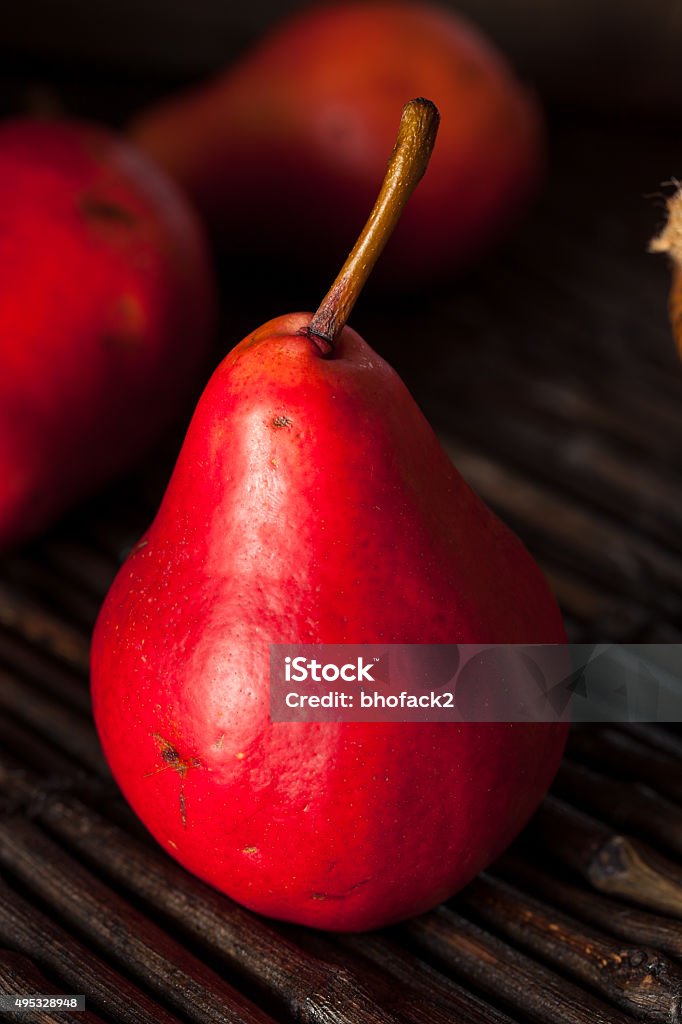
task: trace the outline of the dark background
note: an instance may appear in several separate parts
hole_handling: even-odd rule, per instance
[[[572,104],[578,101],[592,108],[617,107],[655,112],[679,110],[682,105],[682,69],[679,58],[682,35],[682,11],[676,0],[529,0],[464,0],[448,5],[473,19],[539,87],[547,99]],[[253,0],[246,5],[202,0],[190,3],[179,0],[101,0],[96,5],[73,0],[50,3],[43,0],[29,0],[6,6],[2,20],[3,48],[8,56],[53,60],[57,63],[127,71],[142,78],[156,75],[186,77],[221,68],[279,19],[308,4]]]
[[[399,929],[344,940],[270,922],[248,913],[186,874],[155,846],[122,802],[104,763],[89,711],[88,640],[99,606],[120,561],[154,514],[183,432],[180,427],[149,462],[72,512],[49,532],[0,563],[0,867],[0,991],[86,992],[91,1014],[39,1018],[54,1024],[212,1024],[232,1020],[351,1024],[480,1024],[663,1021],[675,1019],[682,997],[682,741],[678,726],[625,726],[576,732],[553,791],[513,850],[454,901]],[[512,57],[521,75],[537,85],[547,112],[550,163],[546,187],[526,220],[504,246],[441,291],[404,300],[382,298],[370,285],[352,320],[355,327],[402,373],[464,475],[518,532],[544,567],[562,605],[571,640],[682,642],[682,374],[666,314],[669,274],[665,259],[647,254],[648,240],[661,228],[670,179],[682,175],[682,5],[676,1],[466,0],[461,4]],[[292,4],[106,0],[97,3],[25,1],[5,6],[0,21],[0,112],[65,111],[122,125],[144,102],[190,83],[236,56]],[[319,295],[304,278],[273,274],[236,289],[229,261],[221,263],[222,323],[214,358],[271,315],[315,307]]]

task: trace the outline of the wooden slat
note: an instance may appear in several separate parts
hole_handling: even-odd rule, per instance
[[[679,759],[669,752],[661,749],[656,750],[649,743],[641,741],[636,734],[612,727],[575,729],[569,740],[569,751],[576,759],[596,765],[614,775],[644,782],[656,791],[682,805],[682,775],[679,764]]]
[[[80,865],[29,821],[11,817],[0,821],[0,863],[51,908],[52,914],[60,917],[110,959],[132,974],[181,1015],[198,1024],[272,1024],[271,1019],[220,977]]]
[[[573,918],[521,892],[505,882],[483,874],[465,890],[458,902],[499,933],[598,992],[603,998],[642,1020],[665,1024],[675,1020],[682,1005],[682,969],[653,948],[639,944],[614,946],[613,940],[593,928],[582,925]]]
[[[400,930],[415,944],[416,948],[448,972],[452,971],[456,977],[470,981],[483,993],[494,1000],[502,1002],[527,1020],[545,1024],[554,1024],[559,1020],[569,1024],[625,1024],[630,1018],[519,952],[447,908],[443,907],[403,925]]]
[[[5,883],[0,881],[0,942],[18,951],[54,976],[59,977],[72,993],[85,993],[87,1007],[92,1006],[123,1024],[179,1024],[178,1019],[120,973],[111,968],[108,963],[17,894]],[[82,1015],[75,1014],[73,1019],[80,1020]]]
[[[0,708],[34,729],[37,733],[55,741],[65,751],[97,775],[105,778],[111,775],[104,757],[91,719],[73,710],[47,694],[43,694],[35,687],[7,671],[0,670]]]
[[[198,882],[158,850],[143,845],[75,799],[45,789],[27,772],[19,778],[6,761],[0,772],[6,790],[33,803],[38,817],[51,831],[117,883],[144,900],[146,905],[175,923],[181,931],[224,960],[234,972],[272,997],[298,1020],[312,1024],[331,1015],[341,1024],[390,1024],[392,1017],[373,1002],[362,981],[349,965],[329,964],[303,951],[252,914]],[[353,991],[353,1007],[341,1010],[338,1005],[344,992]],[[409,992],[400,997],[401,1012],[405,1015]],[[407,1013],[408,1019],[417,1021],[418,1000],[412,1013]]]
[[[645,843],[614,831],[606,825],[566,804],[555,797],[546,798],[532,822],[531,829],[560,861],[579,873],[598,890],[628,900],[646,908],[682,919],[682,867]]]
[[[616,826],[640,835],[662,848],[682,856],[682,806],[665,799],[641,784],[616,780],[565,759],[554,785],[554,790],[560,797],[583,808]]]
[[[25,996],[38,995],[67,995],[80,993],[65,993],[49,982],[29,959],[11,950],[0,950],[0,991],[4,994]],[[32,1024],[103,1024],[102,1019],[94,1014],[86,1007],[86,1011],[79,1011],[42,1009],[3,1014],[3,1019],[28,1022]]]
[[[0,625],[52,654],[77,672],[87,674],[89,666],[89,646],[87,633],[68,624],[58,615],[50,611],[5,581],[0,583]]]
[[[606,897],[572,879],[568,881],[557,872],[555,861],[550,861],[551,872],[538,866],[536,857],[525,859],[519,850],[517,856],[507,854],[493,866],[493,872],[536,894],[546,901],[563,909],[613,935],[630,942],[643,943],[682,961],[682,930],[677,922],[670,918],[649,912]]]

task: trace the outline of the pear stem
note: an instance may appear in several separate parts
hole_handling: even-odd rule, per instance
[[[385,245],[390,237],[410,196],[426,170],[436,138],[440,116],[436,107],[429,99],[417,98],[406,104],[403,110],[396,141],[379,194],[368,219],[355,245],[310,323],[307,333],[323,355],[331,355],[335,340],[346,324],[352,310]]]

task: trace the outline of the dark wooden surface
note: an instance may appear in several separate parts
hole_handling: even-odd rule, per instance
[[[90,720],[87,683],[88,639],[97,609],[120,560],[152,517],[178,442],[171,437],[157,458],[68,516],[47,535],[2,562],[0,573],[0,909],[0,992],[16,985],[87,994],[90,1018],[117,1024],[152,1022],[292,1021],[373,1024],[396,1022],[605,1022],[682,1020],[682,741],[674,727],[592,729],[576,735],[554,792],[511,852],[452,904],[382,934],[338,938],[266,921],[236,906],[187,875],[151,842],[126,809],[107,773]],[[551,174],[546,192],[526,224],[502,251],[437,295],[395,301],[367,292],[353,323],[403,374],[468,479],[519,533],[549,573],[573,639],[680,642],[682,631],[682,377],[666,319],[667,267],[644,250],[662,218],[661,183],[681,170],[680,126],[628,118],[593,119],[557,109],[552,114]],[[223,333],[215,358],[251,326],[287,309],[312,307],[319,296],[309,281],[262,274],[245,289],[225,264]],[[113,83],[104,81],[81,101],[89,114],[103,96],[114,119],[129,113],[112,102]]]

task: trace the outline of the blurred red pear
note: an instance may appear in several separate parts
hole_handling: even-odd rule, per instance
[[[216,310],[212,275],[201,227],[176,186],[129,142],[106,129],[77,121],[42,121],[23,119],[0,124],[0,192],[3,197],[0,263],[0,548],[8,548],[40,530],[70,505],[130,465],[158,439],[199,384]]]
[[[452,12],[431,5],[389,1],[313,7],[278,26],[237,65],[191,92],[162,102],[139,117],[132,127],[134,139],[188,189],[210,226],[235,252],[245,247],[316,267],[346,256],[381,182],[397,126],[396,111],[416,94],[432,97],[443,117],[441,136],[428,176],[387,247],[381,274],[396,287],[427,284],[476,259],[501,238],[523,209],[541,181],[544,162],[543,122],[535,97],[519,82],[505,60],[473,26]]]

